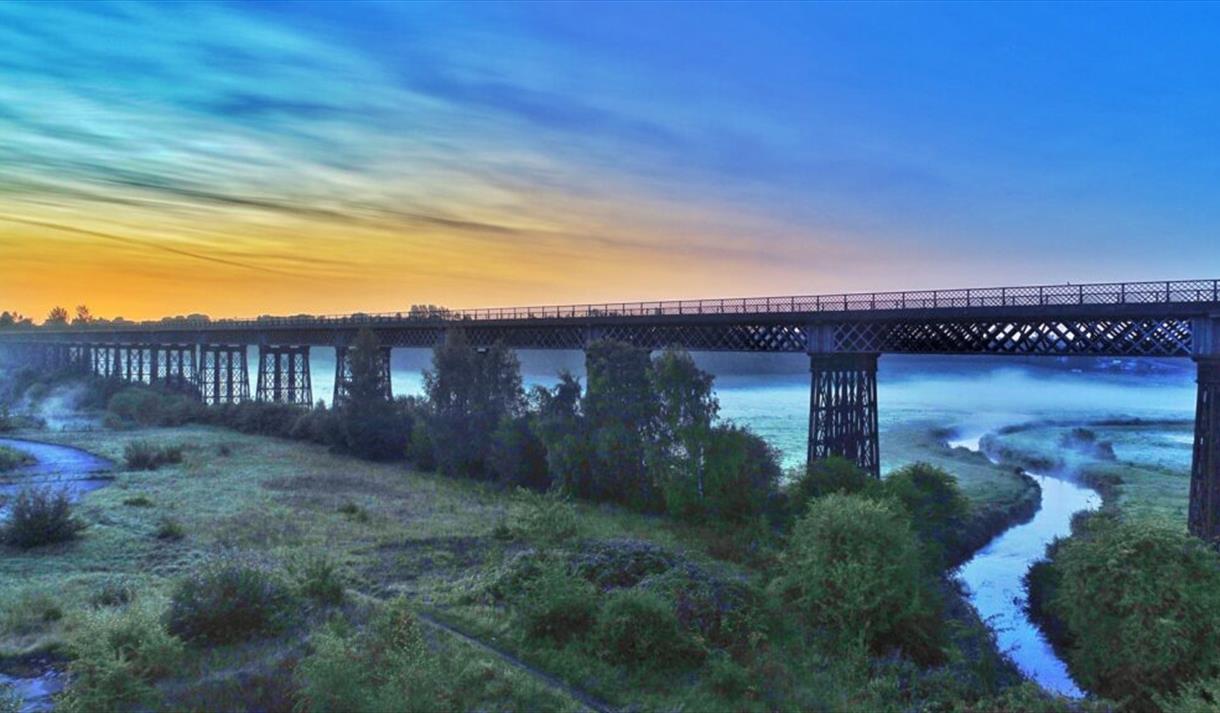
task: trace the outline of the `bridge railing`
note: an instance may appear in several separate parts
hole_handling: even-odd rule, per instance
[[[1220,280],[1187,280],[1177,281],[1078,284],[832,294],[820,295],[702,299],[455,310],[439,308],[414,309],[406,312],[333,315],[307,315],[227,319],[172,318],[155,322],[88,325],[41,329],[87,329],[94,326],[101,329],[188,328],[225,328],[251,326],[320,326],[396,324],[406,322],[500,321],[505,320],[573,319],[612,317],[856,312],[972,308],[1145,304],[1220,303]]]

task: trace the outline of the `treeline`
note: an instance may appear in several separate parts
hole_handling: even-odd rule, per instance
[[[517,355],[502,345],[475,349],[460,331],[454,331],[434,350],[432,368],[425,372],[425,397],[382,398],[378,341],[371,331],[363,330],[351,350],[352,377],[347,399],[329,409],[320,404],[307,412],[290,405],[254,402],[204,407],[187,396],[166,395],[145,387],[124,387],[109,397],[110,424],[173,425],[189,422],[213,423],[245,432],[307,440],[375,461],[404,459],[420,470],[542,491],[553,489],[587,500],[616,503],[641,512],[665,512],[693,520],[744,521],[779,509],[781,471],[775,451],[749,430],[719,420],[712,375],[699,369],[687,352],[669,348],[653,359],[648,350],[613,341],[596,342],[587,349],[588,385],[563,372],[555,386],[524,389]]]

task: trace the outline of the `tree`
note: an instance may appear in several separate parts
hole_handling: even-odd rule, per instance
[[[651,364],[650,377],[652,393],[656,401],[656,417],[650,451],[649,465],[655,476],[671,491],[692,491],[695,497],[701,500],[705,494],[704,478],[706,462],[706,450],[711,436],[712,424],[718,414],[719,404],[713,392],[714,376],[699,369],[688,352],[674,348],[665,349]],[[687,482],[673,483],[674,479]]]
[[[593,454],[581,403],[582,390],[578,379],[569,372],[565,371],[560,374],[560,382],[553,388],[535,387],[531,394],[531,406],[535,414],[534,429],[545,446],[548,472],[553,480],[566,494],[581,495],[592,492]]]
[[[489,475],[487,464],[494,433],[504,419],[521,416],[525,406],[519,363],[514,353],[501,343],[477,350],[470,346],[462,330],[452,330],[433,352],[433,368],[424,374],[431,415],[430,433],[438,466],[443,472],[483,478]]]
[[[387,398],[386,374],[384,369],[382,348],[375,334],[369,328],[361,329],[348,353],[351,377],[347,387],[347,398],[338,408],[343,444],[350,451],[366,458],[382,460],[401,456],[405,450],[410,432],[410,425],[400,418],[393,402]]]
[[[44,323],[48,325],[66,324],[68,320],[68,313],[66,309],[60,306],[56,306],[50,310]]]
[[[75,310],[75,317],[72,321],[73,324],[88,324],[94,321],[94,319],[88,307],[82,304],[77,306]]]
[[[588,385],[582,406],[595,459],[590,491],[581,495],[600,500],[615,500],[640,510],[655,511],[663,506],[661,494],[648,469],[648,450],[654,436],[657,407],[650,376],[651,364],[649,351],[626,343],[604,340],[592,343],[586,350]]]

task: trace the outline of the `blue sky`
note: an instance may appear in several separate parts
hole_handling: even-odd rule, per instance
[[[816,4],[0,3],[0,266],[0,302],[37,315],[55,303],[90,302],[98,312],[136,316],[204,311],[220,314],[391,310],[420,301],[461,306],[1220,275],[1220,83],[1220,9],[1204,5],[1078,4]]]

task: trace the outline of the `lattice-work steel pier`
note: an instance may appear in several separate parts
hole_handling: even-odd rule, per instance
[[[0,357],[45,368],[72,368],[131,381],[187,382],[208,404],[239,401],[249,397],[246,348],[259,348],[257,399],[305,405],[313,399],[309,370],[310,347],[336,349],[335,401],[345,398],[348,377],[346,350],[363,327],[374,331],[384,349],[383,364],[388,371],[390,348],[434,346],[452,329],[462,329],[471,345],[542,349],[582,349],[596,339],[615,339],[653,350],[676,345],[690,350],[807,353],[811,359],[809,457],[841,455],[878,474],[876,367],[878,355],[897,353],[1195,358],[1200,367],[1189,524],[1192,533],[1220,540],[1220,280],[1178,281],[1034,286],[750,298],[739,298],[460,310],[415,310],[405,313],[246,319],[178,319],[133,324],[65,325],[0,331]]]

